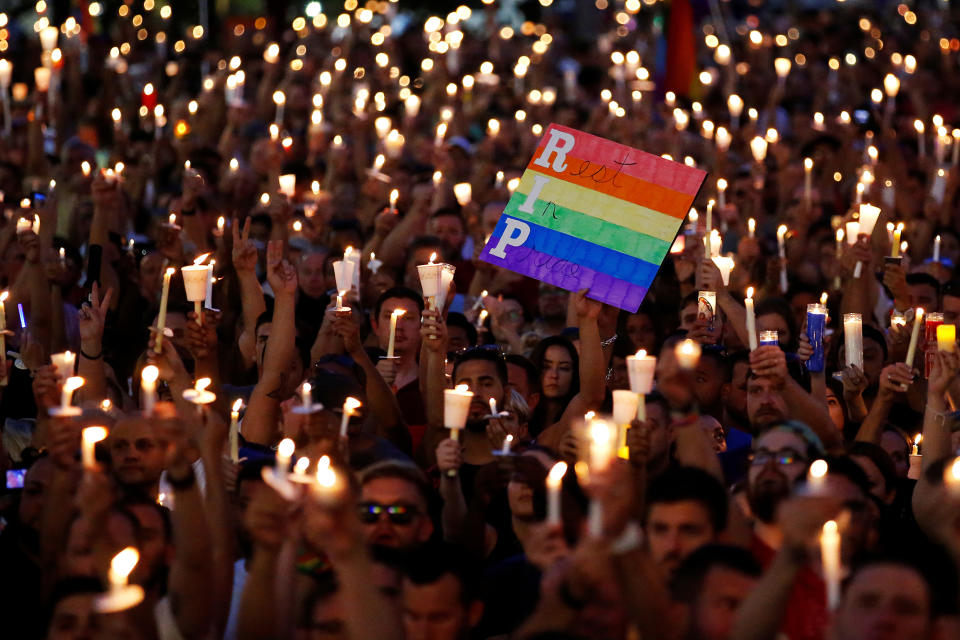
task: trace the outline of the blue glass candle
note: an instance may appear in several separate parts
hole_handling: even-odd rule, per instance
[[[827,311],[824,305],[817,303],[807,304],[807,337],[813,349],[813,353],[810,357],[807,363],[808,370],[812,372],[823,372],[825,365],[824,343],[823,341],[826,322],[826,315]]]

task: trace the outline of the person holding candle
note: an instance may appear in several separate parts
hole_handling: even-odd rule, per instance
[[[423,298],[413,290],[397,286],[380,295],[374,307],[371,323],[380,348],[386,352],[393,341],[395,359],[380,359],[375,366],[386,381],[395,391],[405,419],[410,424],[425,424],[426,420],[418,383],[419,372],[417,358],[421,344],[420,327],[424,304]],[[391,328],[393,337],[391,341]]]

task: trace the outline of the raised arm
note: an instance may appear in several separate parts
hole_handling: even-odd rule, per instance
[[[605,370],[606,360],[601,342],[598,318],[602,307],[602,303],[586,298],[588,290],[584,289],[575,294],[574,304],[580,331],[580,362],[579,367],[580,391],[570,402],[558,422],[548,427],[540,434],[539,443],[558,451],[560,442],[575,418],[582,416],[588,411],[598,410],[604,399],[605,393]]]
[[[935,356],[934,365],[930,376],[923,425],[923,469],[927,469],[933,464],[954,453],[951,444],[951,423],[945,393],[951,382],[956,378],[960,364],[957,354],[938,350]]]
[[[913,382],[912,373],[907,365],[901,362],[889,365],[883,369],[880,375],[878,392],[871,406],[856,435],[855,440],[869,442],[879,445],[885,421],[896,400],[897,393],[901,392]]]
[[[275,294],[275,300],[272,329],[265,350],[262,375],[252,393],[244,419],[244,434],[249,441],[269,445],[275,438],[282,398],[278,395],[284,385],[291,382],[284,379],[288,361],[296,356],[295,341],[295,299],[297,287],[296,269],[283,259],[283,243],[272,241],[268,244],[267,255],[268,281]]]
[[[86,379],[85,385],[78,390],[77,394],[79,401],[97,400],[107,397],[106,366],[104,362],[102,341],[106,316],[113,298],[113,289],[108,289],[101,301],[99,287],[95,281],[92,288],[90,302],[83,305],[79,311],[79,329],[81,340],[78,369],[78,374]]]
[[[247,216],[241,232],[239,219],[234,218],[231,225],[233,238],[232,253],[232,260],[239,284],[244,329],[239,338],[238,345],[242,354],[248,359],[248,364],[255,360],[255,331],[257,319],[266,309],[262,288],[256,276],[256,266],[259,252],[249,238],[251,218]]]

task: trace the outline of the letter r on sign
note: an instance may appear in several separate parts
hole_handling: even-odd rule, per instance
[[[511,218],[506,218],[505,223],[505,228],[496,247],[490,250],[490,254],[502,259],[507,259],[504,250],[507,246],[520,247],[529,236],[530,232],[529,225],[521,221]]]
[[[551,167],[550,158],[555,152],[557,157],[553,158],[552,167],[554,171],[560,172],[565,170],[567,166],[565,162],[565,158],[567,153],[571,152],[575,144],[575,140],[574,135],[554,129],[549,130],[550,137],[543,151],[538,158],[534,159],[534,164],[546,168]]]

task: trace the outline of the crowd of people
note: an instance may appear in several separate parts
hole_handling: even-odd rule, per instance
[[[960,468],[957,432],[960,227],[958,223],[958,28],[949,4],[844,3],[808,10],[735,2],[484,2],[437,15],[393,1],[271,9],[271,17],[217,15],[198,24],[185,5],[156,0],[48,4],[42,1],[0,18],[0,96],[2,100],[0,267],[0,470],[0,637],[14,639],[236,639],[465,640],[469,639],[914,640],[960,637]],[[620,309],[489,264],[479,258],[547,126],[554,122],[705,170],[708,175],[640,308]],[[446,264],[442,290],[424,293],[423,264]],[[638,361],[656,357],[652,389],[637,388]]]

